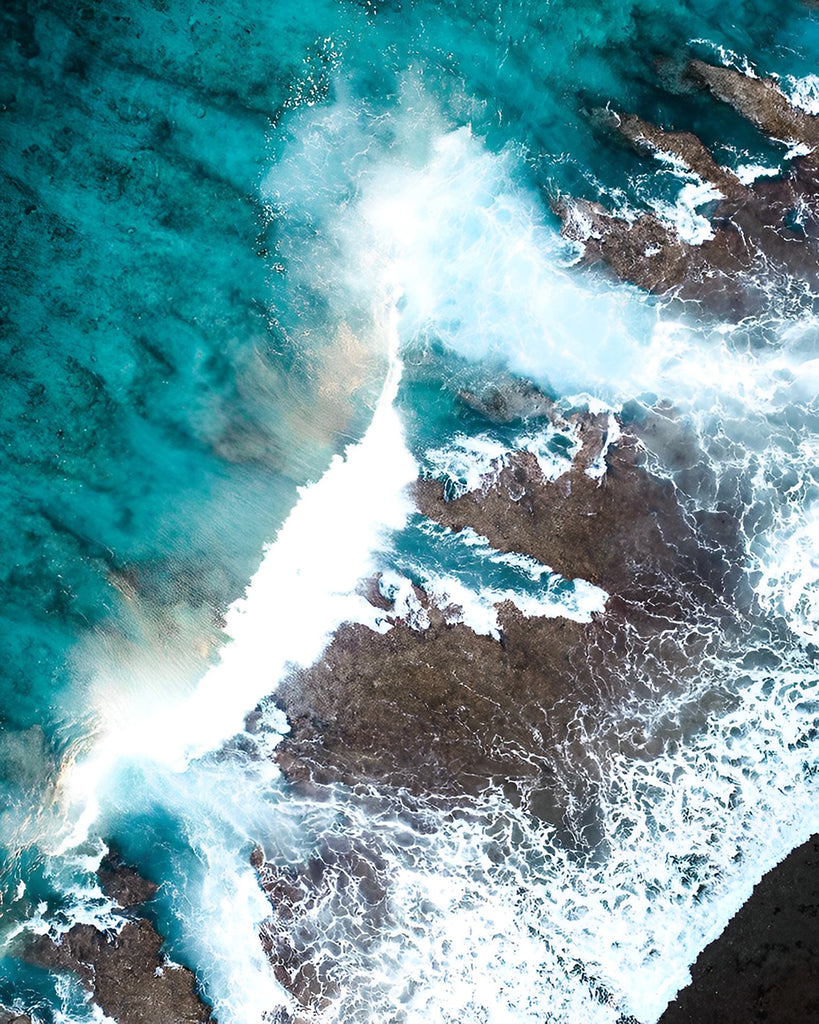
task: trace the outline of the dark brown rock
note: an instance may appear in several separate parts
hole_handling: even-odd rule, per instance
[[[718,165],[700,139],[691,132],[681,132],[667,131],[634,115],[604,111],[599,115],[602,121],[615,129],[639,151],[653,155],[664,155],[675,159],[706,182],[714,186],[727,197],[746,197],[747,189],[731,171]]]
[[[291,732],[279,753],[279,763],[292,779],[343,780],[351,785],[372,780],[421,794],[451,796],[484,788],[490,779],[537,778],[538,768],[521,763],[514,752],[538,746],[534,733],[561,694],[575,654],[582,663],[586,627],[562,619],[540,620],[532,632],[510,610],[504,624],[504,643],[476,634],[462,624],[446,625],[441,618],[422,633],[400,623],[384,636],[357,625],[342,626],[319,665],[294,675],[280,688],[279,697],[291,723]],[[576,692],[581,681],[571,672]]]
[[[552,202],[553,209],[561,219],[563,236],[583,244],[585,265],[604,264],[618,277],[652,293],[664,295],[671,293],[681,299],[707,303],[712,311],[721,315],[744,316],[759,304],[753,286],[741,280],[764,266],[736,228],[727,225],[711,241],[698,246],[685,242],[672,227],[652,214],[644,214],[630,221],[605,208],[602,204],[588,200],[563,198]]]
[[[49,935],[36,936],[22,951],[24,958],[48,969],[74,972],[89,990],[98,1006],[119,1024],[215,1024],[209,1008],[198,996],[195,974],[186,967],[170,962],[162,953],[163,938],[146,918],[131,918],[118,932],[104,932],[89,924],[77,924],[55,940]],[[113,847],[103,860],[98,871],[101,886],[107,895],[125,910],[150,900],[156,894],[157,886],[123,863],[119,854]]]
[[[291,674],[276,693],[292,728],[279,750],[278,761],[291,780],[305,786],[341,780],[350,785],[375,782],[432,799],[474,794],[491,784],[529,795],[532,812],[562,818],[567,800],[542,793],[542,777],[558,755],[573,761],[572,770],[555,774],[577,778],[588,753],[572,737],[580,707],[591,718],[627,698],[672,690],[701,668],[705,630],[697,631],[704,614],[721,614],[729,566],[714,556],[703,534],[718,527],[729,550],[737,527],[731,517],[702,529],[679,508],[673,485],[650,476],[641,465],[636,438],[627,435],[608,448],[605,476],[595,479],[586,472],[602,452],[608,418],[586,416],[576,426],[585,441],[570,472],[554,482],[544,481],[532,455],[518,452],[496,480],[481,491],[446,502],[440,482],[422,481],[416,486],[420,509],[456,531],[468,525],[487,537],[496,549],[526,553],[570,577],[580,576],[605,587],[611,595],[604,613],[583,624],[563,618],[528,618],[510,603],[499,607],[500,639],[477,634],[419,595],[431,624],[421,631],[400,620],[383,636],[359,625],[342,625],[318,665]]]
[[[122,908],[125,909],[140,905],[152,899],[158,890],[158,885],[144,878],[124,863],[118,851],[112,847],[103,859],[97,872],[99,881],[104,893]]]
[[[692,982],[664,1012],[659,1024],[701,1024],[707,1020],[728,1024],[804,1024],[819,1021],[819,835],[815,835],[760,880],[748,902],[738,912],[721,935],[701,953],[692,969]]]
[[[38,936],[26,949],[25,958],[49,969],[77,973],[101,1009],[120,1024],[199,1024],[211,1020],[210,1011],[197,995],[194,974],[188,969],[168,962],[161,954],[163,939],[145,918],[128,922],[117,934],[106,934],[87,924],[76,924],[56,942],[48,936]]]
[[[31,1017],[27,1014],[18,1014],[13,1011],[0,1007],[0,1024],[32,1024]]]
[[[510,377],[508,380],[500,379],[484,389],[480,394],[465,389],[459,392],[459,398],[464,404],[492,422],[501,423],[509,423],[521,420],[544,418],[555,420],[556,416],[554,402],[530,381]]]
[[[791,302],[807,303],[819,285],[819,157],[815,151],[797,159],[787,175],[743,185],[731,172],[719,166],[701,141],[690,132],[665,130],[633,115],[605,113],[597,119],[616,130],[642,153],[670,156],[717,189],[722,197],[710,218],[714,236],[695,245],[682,240],[674,228],[648,212],[632,219],[620,216],[597,202],[563,197],[553,200],[553,208],[561,219],[563,235],[583,244],[585,264],[604,264],[619,277],[651,292],[700,302],[715,314],[738,319],[768,306],[771,291]],[[688,66],[688,77],[734,107],[769,135],[813,148],[819,145],[819,119],[792,106],[774,81],[751,78],[729,68],[716,68],[695,60]]]
[[[517,551],[529,555],[568,579],[583,578],[624,601],[643,604],[645,611],[660,610],[666,616],[676,604],[678,614],[685,614],[687,585],[695,589],[697,602],[708,601],[708,586],[717,594],[723,591],[728,564],[705,553],[702,532],[681,510],[672,482],[649,475],[643,465],[643,455],[637,437],[627,431],[607,450],[605,474],[600,477],[587,472],[599,457],[609,429],[607,416],[574,418],[583,444],[569,471],[554,481],[545,481],[535,458],[527,452],[516,452],[491,486],[447,502],[439,482],[425,479],[416,484],[415,494],[419,509],[427,516],[457,531],[470,525],[500,551]]]
[[[694,82],[708,88],[717,99],[728,103],[770,137],[791,143],[800,143],[812,148],[819,145],[819,119],[792,105],[773,79],[756,78],[728,67],[716,67],[699,60],[692,60],[687,67],[687,74]]]

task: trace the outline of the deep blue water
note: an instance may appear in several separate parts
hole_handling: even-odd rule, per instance
[[[774,658],[783,669],[734,721],[691,741],[691,784],[716,748],[740,791],[741,753],[725,755],[734,728],[771,753],[746,802],[782,832],[769,844],[752,838],[758,819],[736,817],[736,841],[751,866],[719,888],[701,926],[681,895],[682,953],[664,973],[676,978],[765,866],[807,829],[810,764],[810,713],[788,687],[815,686],[804,652],[816,638],[815,556],[816,326],[781,317],[720,334],[692,313],[685,324],[651,299],[572,265],[576,253],[558,238],[548,199],[562,190],[631,209],[677,200],[680,175],[643,160],[595,126],[590,110],[606,104],[697,132],[723,164],[783,166],[785,150],[707,96],[674,89],[675,72],[689,55],[750,64],[818,102],[819,15],[798,2],[501,2],[124,3],[5,3],[0,88],[2,244],[0,474],[3,602],[0,611],[1,941],[45,914],[66,922],[103,906],[90,881],[99,838],[112,838],[163,887],[157,910],[173,951],[196,967],[222,1022],[248,1021],[267,997],[258,965],[253,926],[261,906],[243,869],[253,841],[294,862],[330,824],[236,754],[176,772],[136,753],[95,780],[99,812],[76,847],[65,840],[82,808],[65,797],[70,764],[92,755],[97,740],[141,708],[161,721],[171,700],[187,698],[226,640],[226,608],[242,594],[305,484],[319,481],[334,456],[365,435],[389,365],[384,310],[395,303],[404,374],[396,403],[412,455],[431,473],[430,454],[476,436],[512,447],[516,428],[490,427],[456,401],[457,392],[514,373],[533,378],[553,397],[649,405],[658,397],[677,402],[710,461],[711,491],[676,481],[692,503],[738,499],[758,584],[786,640]],[[376,545],[382,567],[421,580],[453,574],[471,588],[535,585],[529,576],[413,522]],[[511,937],[496,960],[496,991],[443,1005],[435,982],[394,1020],[563,1020],[575,996],[568,981],[528,1009],[502,965],[546,956]],[[0,962],[0,1002],[35,1011],[38,1021],[91,1019],[82,997],[8,954]],[[644,961],[635,956],[635,989],[622,973],[626,954],[599,969],[620,974],[615,1011],[653,1011]],[[397,999],[388,984],[342,1006],[339,1020],[386,1020]],[[223,920],[216,895],[236,885],[235,937],[202,940],[202,922]],[[451,885],[488,902],[509,881],[458,868]],[[555,880],[529,863],[533,936],[546,930],[538,898]],[[342,802],[331,827],[366,828]],[[242,812],[226,809],[237,784],[254,790]],[[792,802],[764,804],[785,777]],[[559,457],[570,443],[558,437],[538,441]],[[470,946],[465,953],[443,969],[461,978]],[[486,911],[497,935],[514,926]],[[452,907],[440,906],[441,936],[447,933]],[[572,956],[592,956],[578,937]],[[433,956],[419,941],[412,955]]]

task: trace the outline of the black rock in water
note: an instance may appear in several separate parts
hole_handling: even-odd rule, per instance
[[[31,1017],[27,1014],[19,1014],[0,1006],[0,1024],[32,1024]]]
[[[815,835],[762,878],[749,899],[730,922],[724,932],[701,953],[692,969],[692,983],[682,990],[660,1019],[659,1024],[703,1024],[710,1021],[728,1024],[808,1024],[819,1021],[819,833]]]
[[[710,215],[712,236],[695,245],[687,241],[670,225],[651,212],[629,218],[594,201],[563,196],[553,199],[553,209],[562,221],[562,235],[582,244],[584,264],[604,264],[618,277],[655,294],[695,301],[716,315],[738,320],[767,308],[774,293],[801,308],[813,306],[819,282],[819,118],[793,106],[775,81],[750,77],[735,70],[694,60],[686,68],[685,79],[690,87],[708,89],[717,100],[727,103],[769,137],[804,148],[783,176],[743,184],[733,172],[718,165],[699,137],[688,131],[668,131],[634,115],[597,111],[597,122],[618,132],[642,154],[671,158],[714,187],[721,197]]]

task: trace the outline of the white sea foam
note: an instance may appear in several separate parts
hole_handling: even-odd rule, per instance
[[[434,474],[444,482],[450,496],[455,497],[492,486],[508,462],[511,451],[507,445],[486,435],[474,435],[456,434],[451,441],[442,447],[428,450],[425,454],[425,460]]]
[[[656,759],[627,757],[618,751],[616,714],[583,725],[579,738],[602,780],[595,799],[599,832],[596,857],[576,856],[549,825],[534,823],[499,797],[487,793],[472,814],[437,819],[434,831],[408,834],[399,820],[373,819],[339,793],[335,805],[324,809],[327,830],[343,814],[347,837],[355,837],[387,862],[390,916],[376,942],[364,951],[343,938],[356,930],[356,916],[328,918],[323,900],[308,912],[319,951],[344,949],[335,962],[344,985],[328,1019],[371,1023],[395,1016],[408,1024],[477,1024],[484,1021],[614,1024],[625,1013],[651,1024],[689,978],[688,967],[704,944],[716,937],[763,873],[811,833],[816,786],[800,745],[814,723],[805,699],[817,691],[817,679],[799,670],[781,675],[773,686],[764,672],[739,685],[733,712],[709,719],[699,734],[685,744],[669,743]],[[659,712],[675,714],[675,700],[669,698]],[[718,671],[734,674],[728,663]]]
[[[723,45],[718,44],[707,38],[694,38],[689,41],[689,46],[696,44],[704,46],[712,51],[723,65],[727,67],[732,67],[751,78],[758,78],[757,70],[747,57]]]
[[[559,434],[569,442],[565,455],[554,451],[549,444],[559,433],[550,424],[522,433],[506,444],[486,434],[468,435],[459,432],[443,446],[427,450],[423,459],[433,474],[442,480],[450,497],[458,497],[464,494],[491,487],[515,451],[526,451],[535,456],[544,480],[553,481],[570,469],[572,459],[581,445],[577,436],[567,428]]]
[[[457,537],[458,541],[476,552],[482,559],[495,564],[509,566],[529,579],[535,582],[539,582],[552,573],[552,569],[532,557],[516,552],[502,552],[493,548],[487,538],[479,534],[470,527],[466,527],[458,532]],[[454,536],[449,528],[439,528],[440,532]]]
[[[463,622],[476,633],[500,639],[501,635],[497,606],[506,602],[512,603],[527,617],[567,618],[579,622],[589,622],[592,616],[603,612],[608,596],[603,590],[581,579],[566,581],[547,566],[520,552],[502,552],[492,547],[489,540],[468,527],[455,532],[430,520],[422,520],[418,528],[435,542],[436,546],[447,553],[442,559],[442,567],[432,566],[422,559],[406,558],[401,562],[421,584],[435,606],[443,610],[448,622]],[[403,603],[402,596],[411,588],[407,579],[393,573],[387,579],[385,594],[397,596],[395,615],[408,614],[410,624],[418,628],[428,628],[428,615],[420,619],[415,605]],[[501,567],[507,571],[508,585],[495,584],[487,578],[490,567]],[[448,556],[458,565],[460,552],[468,556],[466,570],[446,569]],[[479,585],[473,584],[476,571],[482,579]]]
[[[819,77],[815,74],[809,74],[803,77],[785,76],[780,83],[784,91],[791,103],[813,115],[819,115]]]
[[[593,614],[603,612],[608,595],[599,588],[583,580],[575,580],[568,589],[556,593],[555,588],[544,587],[541,593],[533,593],[514,588],[501,588],[485,585],[478,588],[469,586],[455,575],[430,572],[417,565],[416,570],[426,592],[435,606],[444,610],[448,622],[463,622],[477,634],[500,639],[501,635],[497,606],[506,602],[513,603],[526,617],[566,618],[580,622],[589,622]],[[420,618],[416,608],[409,608],[409,623],[416,628],[427,628],[429,623],[428,615]]]
[[[606,458],[612,445],[616,444],[622,433],[619,423],[615,416],[610,413],[608,417],[608,422],[606,435],[600,452],[594,461],[586,468],[585,473],[592,478],[600,480],[605,474],[607,469]]]
[[[722,193],[709,184],[698,180],[686,182],[681,189],[674,204],[660,200],[653,200],[649,203],[661,218],[671,224],[681,239],[689,244],[698,245],[714,237],[714,231],[709,219],[699,212],[699,208],[708,203],[723,198]]]
[[[779,169],[775,167],[768,167],[757,164],[742,164],[735,168],[734,172],[742,184],[750,185],[760,177],[773,177],[780,173]]]
[[[132,817],[158,822],[161,835],[170,822],[179,822],[180,835],[157,898],[160,928],[170,941],[169,965],[181,962],[194,967],[206,998],[213,1003],[215,1017],[230,1024],[262,1024],[277,1007],[292,1007],[292,999],[276,980],[259,941],[259,925],[272,912],[248,858],[254,845],[271,842],[271,834],[282,833],[285,825],[276,818],[275,805],[280,798],[278,769],[264,754],[263,736],[259,748],[249,756],[236,749],[192,763],[183,773],[143,757],[123,758],[113,765],[99,784],[98,798],[108,814],[113,808]],[[127,920],[102,896],[93,873],[106,849],[98,840],[51,862],[54,881],[66,883],[59,931],[84,921],[108,933],[118,931]],[[289,835],[290,851],[298,856],[304,848],[295,835]],[[54,921],[39,920],[39,931],[54,930]],[[26,932],[38,926],[38,918],[26,923]],[[162,842],[170,855],[170,843]]]
[[[802,520],[801,515],[789,530],[782,530],[766,554],[756,587],[757,594],[763,605],[771,612],[785,617],[791,629],[806,642],[819,643],[819,510],[813,505]],[[809,454],[815,459],[819,454],[815,449]]]
[[[487,152],[466,127],[435,138],[427,165],[408,176],[405,166],[388,167],[367,200],[367,218],[387,235],[392,231],[398,274],[406,300],[401,317],[402,338],[432,335],[469,360],[500,359],[514,372],[533,378],[564,394],[578,390],[598,391],[607,396],[628,386],[641,366],[640,350],[653,331],[654,314],[635,289],[597,285],[593,291],[564,266],[569,260],[567,245],[546,222],[536,192],[517,181],[522,170],[510,152],[497,155]]]
[[[379,589],[383,596],[394,604],[389,617],[385,617],[385,622],[389,625],[392,619],[400,619],[408,624],[412,628],[422,632],[430,627],[430,620],[428,611],[421,603],[411,581],[406,577],[394,572],[384,572],[379,579]],[[376,622],[376,627],[380,627],[380,623]]]
[[[394,350],[389,376],[369,428],[361,441],[336,460],[320,482],[303,490],[299,501],[265,556],[244,600],[231,607],[225,628],[231,639],[223,651],[220,663],[206,676],[184,713],[188,735],[180,751],[187,757],[210,749],[242,728],[244,717],[259,699],[273,690],[288,663],[308,665],[317,659],[332,632],[342,621],[371,621],[374,613],[365,600],[354,593],[357,581],[375,569],[373,554],[385,540],[388,531],[401,528],[413,506],[403,490],[417,477],[417,466],[404,445],[402,427],[393,406],[402,367]]]
[[[635,288],[582,277],[573,272],[568,245],[545,219],[541,198],[526,179],[525,167],[513,152],[490,153],[466,126],[450,132],[416,83],[407,85],[406,101],[389,121],[388,144],[375,141],[384,133],[384,122],[342,96],[334,107],[300,112],[291,126],[297,138],[280,159],[268,189],[276,211],[305,207],[304,228],[289,248],[295,279],[310,278],[315,266],[329,268],[334,287],[323,289],[340,319],[372,308],[372,255],[388,249],[402,304],[398,327],[403,342],[432,337],[473,362],[498,363],[565,396],[584,394],[609,409],[646,390],[676,396],[700,385],[702,360],[719,361],[718,379],[731,381],[733,353],[726,349],[718,328],[711,334],[674,319]],[[705,183],[687,180],[671,216],[690,239],[708,223],[696,210],[718,196]],[[475,451],[474,456],[489,462],[499,453]]]
[[[259,941],[259,925],[270,912],[270,906],[259,886],[257,876],[247,859],[251,844],[264,840],[274,822],[271,804],[272,764],[249,766],[230,760],[201,766],[175,779],[180,785],[174,792],[175,809],[187,823],[188,841],[198,860],[192,870],[183,863],[165,885],[178,886],[171,903],[182,918],[177,956],[196,966],[198,975],[214,1005],[214,1017],[230,1024],[254,1024],[265,1021],[276,1006],[291,1006],[293,1001],[276,981]],[[168,807],[167,791],[162,792],[162,775],[153,780],[162,807]],[[237,782],[241,787],[241,800],[236,800]]]

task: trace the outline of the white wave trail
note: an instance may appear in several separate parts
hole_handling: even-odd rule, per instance
[[[332,631],[344,621],[363,621],[375,625],[376,613],[364,598],[354,593],[357,581],[375,568],[372,557],[390,530],[401,529],[413,507],[404,490],[417,476],[417,465],[404,445],[402,425],[393,406],[401,375],[393,307],[391,359],[389,373],[371,423],[363,439],[335,461],[318,483],[302,490],[300,499],[249,585],[247,597],[232,607],[226,620],[231,642],[225,647],[220,663],[205,676],[191,702],[184,708],[185,732],[175,743],[170,737],[163,756],[188,758],[206,752],[242,728],[244,716],[258,700],[272,691],[289,663],[307,665],[318,658]]]
[[[401,378],[395,302],[389,301],[386,323],[390,350],[389,370],[371,422],[361,441],[336,458],[320,481],[304,489],[241,599],[232,606],[225,620],[229,643],[188,699],[139,706],[135,694],[125,707],[117,703],[107,729],[87,757],[65,768],[63,782],[67,812],[55,855],[78,849],[91,833],[97,819],[109,805],[138,806],[139,799],[153,801],[153,808],[173,808],[186,822],[187,839],[205,868],[193,879],[185,879],[173,901],[184,928],[180,945],[206,986],[220,1019],[229,1024],[259,1024],[288,1000],[264,959],[257,928],[269,909],[241,845],[265,833],[264,819],[271,815],[258,779],[237,763],[226,773],[204,756],[244,729],[245,717],[262,698],[272,693],[288,666],[315,662],[336,628],[344,621],[363,621],[374,629],[384,628],[379,611],[354,592],[360,578],[376,568],[372,559],[391,531],[401,529],[413,507],[404,490],[417,476],[417,466],[405,445],[402,425],[393,405]],[[143,779],[135,791],[128,766],[137,765]],[[272,762],[264,761],[268,775],[263,790],[278,773]],[[237,786],[244,792],[239,807],[231,809]],[[231,793],[220,800],[213,796],[229,782]]]
[[[336,458],[319,482],[301,489],[300,498],[265,555],[244,596],[229,609],[225,630],[229,638],[218,662],[205,674],[191,697],[158,708],[131,700],[125,714],[118,713],[87,758],[67,769],[63,782],[79,820],[59,848],[65,851],[83,840],[99,811],[97,792],[101,781],[120,758],[145,758],[183,769],[192,759],[211,751],[243,729],[245,717],[261,699],[271,693],[289,665],[308,665],[317,659],[335,629],[344,621],[361,621],[378,629],[378,612],[354,591],[359,580],[376,569],[372,558],[390,531],[402,528],[413,507],[404,489],[417,477],[417,465],[405,446],[402,424],[393,405],[401,377],[395,302],[390,303],[386,326],[390,348],[389,370],[371,422],[361,441]]]

